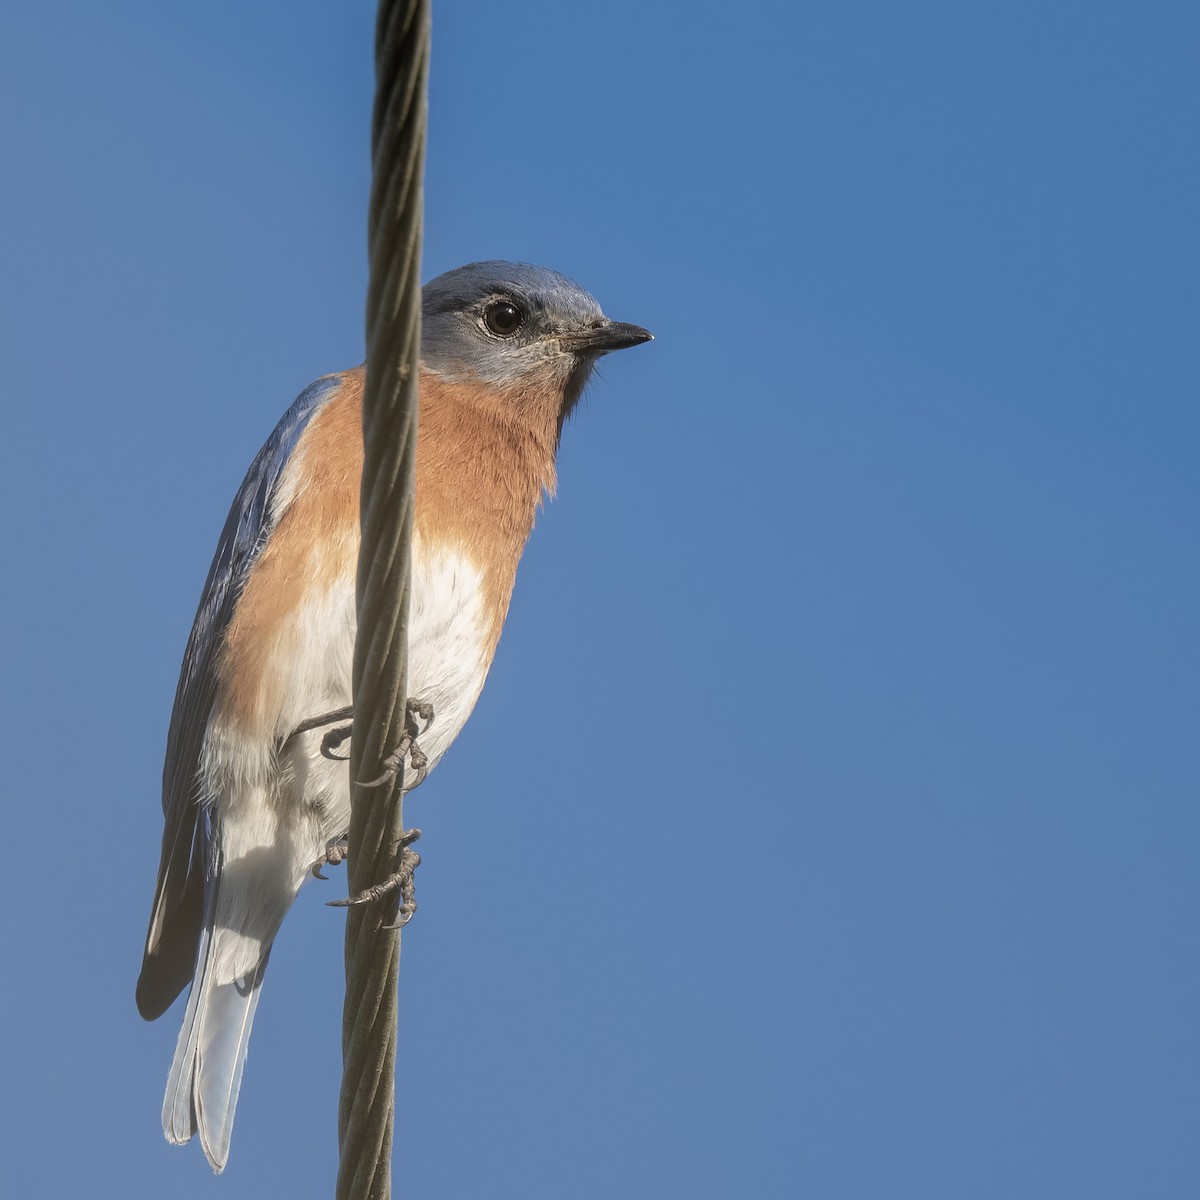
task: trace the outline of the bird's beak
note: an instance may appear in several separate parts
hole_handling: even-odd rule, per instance
[[[558,335],[563,346],[573,353],[601,354],[634,346],[652,340],[653,336],[647,329],[631,324],[615,322],[605,319],[590,328],[564,331]]]

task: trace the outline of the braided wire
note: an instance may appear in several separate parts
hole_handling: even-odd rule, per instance
[[[419,274],[431,0],[380,0],[376,30],[376,94],[372,128],[373,173],[368,234],[370,273],[367,302],[367,363],[363,409],[364,463],[361,489],[361,542],[357,583],[357,631],[353,671],[354,731],[351,748],[352,803],[349,835],[348,886],[354,896],[395,871],[403,826],[403,768],[384,789],[364,790],[357,781],[379,776],[384,760],[403,738],[407,692],[407,634],[418,395],[421,300]],[[382,900],[348,909],[345,947],[346,993],[343,1020],[343,1076],[339,1108],[339,1163],[336,1200],[385,1200],[390,1197],[400,932],[383,928],[397,918],[398,895],[394,892]]]

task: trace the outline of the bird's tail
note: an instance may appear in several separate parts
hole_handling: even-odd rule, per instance
[[[237,936],[214,925],[216,886],[210,891],[198,952],[196,971],[168,1080],[162,1113],[164,1133],[168,1141],[182,1145],[198,1132],[203,1150],[215,1173],[221,1173],[227,1162],[234,1118],[251,1028],[270,951],[269,940],[255,968],[229,983],[216,983],[214,965],[219,961],[222,937]]]

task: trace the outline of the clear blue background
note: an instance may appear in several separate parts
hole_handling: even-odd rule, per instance
[[[1196,1194],[1200,1172],[1197,739],[1198,241],[1196,6],[1188,3],[489,4],[436,2],[425,277],[479,257],[526,259],[574,274],[616,317],[652,327],[656,343],[609,359],[563,443],[560,497],[540,517],[493,674],[468,731],[407,811],[424,830],[419,917],[404,938],[397,1169],[401,1197],[1173,1198]],[[0,17],[0,362],[3,372],[5,894],[3,1186],[13,1196],[328,1197],[335,1175],[343,919],[320,902],[344,891],[344,875],[305,890],[272,958],[225,1178],[161,1139],[158,1109],[181,1010],[145,1026],[132,1004],[160,839],[159,771],[178,663],[220,525],[245,467],[283,409],[311,378],[361,359],[373,4],[10,3]]]

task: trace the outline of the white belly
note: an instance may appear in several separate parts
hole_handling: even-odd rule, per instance
[[[409,638],[409,697],[433,704],[434,724],[420,743],[432,765],[441,757],[465,724],[480,694],[490,666],[492,649],[487,633],[482,574],[462,552],[445,550],[435,553],[423,552],[417,555],[413,577]],[[416,542],[414,552],[422,547]]]
[[[432,770],[465,724],[480,694],[490,663],[480,572],[466,556],[454,549],[429,552],[419,541],[414,544],[414,563],[409,624],[409,697],[431,704],[434,714],[432,726],[418,740]],[[295,683],[308,698],[303,707],[308,717],[349,704],[354,629],[352,589],[347,588],[329,604],[317,606],[327,611],[312,624],[324,626],[325,638],[316,627],[305,657],[311,657],[307,667],[297,663]],[[329,838],[343,836],[349,825],[349,780],[347,764],[327,760],[319,754],[323,730],[297,738],[291,749],[294,784],[284,803],[295,802],[299,790],[304,808],[317,807],[322,813],[318,850]],[[298,709],[287,716],[293,726],[304,718]],[[348,753],[348,742],[338,752]]]

